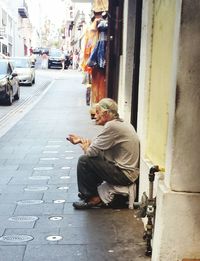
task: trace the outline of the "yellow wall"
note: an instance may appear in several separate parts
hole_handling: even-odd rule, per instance
[[[176,1],[172,0],[155,0],[154,9],[153,35],[152,46],[152,58],[150,75],[149,92],[149,106],[148,113],[147,134],[147,138],[146,155],[153,163],[161,166],[165,166],[165,155],[167,135],[168,121],[168,101],[170,98],[170,90],[172,83],[172,59],[173,61],[172,53],[174,33],[174,26]]]

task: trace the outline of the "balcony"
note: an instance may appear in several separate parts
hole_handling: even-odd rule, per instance
[[[20,7],[19,9],[18,7],[18,12],[21,17],[24,18],[28,18],[28,14],[27,9],[26,7]]]

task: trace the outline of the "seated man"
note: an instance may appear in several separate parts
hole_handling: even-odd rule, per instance
[[[79,194],[78,194],[82,201],[74,202],[73,205],[75,209],[86,209],[100,206],[102,203],[98,193],[98,186],[104,182],[104,181],[112,185],[129,186],[135,182],[139,174],[138,168],[139,160],[139,140],[134,128],[131,124],[125,122],[119,118],[118,107],[115,101],[108,98],[104,98],[96,105],[96,123],[99,125],[103,125],[104,127],[100,134],[92,141],[85,139],[73,134],[70,134],[67,139],[73,144],[80,144],[84,152],[84,154],[79,159],[77,167],[77,177]]]

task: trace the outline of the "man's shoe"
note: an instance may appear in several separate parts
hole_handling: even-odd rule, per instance
[[[80,202],[75,202],[74,201],[73,206],[75,209],[82,210],[96,208],[103,208],[101,207],[106,206],[101,202],[96,204],[92,202],[78,201]]]

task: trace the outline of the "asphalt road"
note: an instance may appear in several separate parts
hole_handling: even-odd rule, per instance
[[[0,137],[4,134],[20,120],[42,97],[47,91],[51,83],[58,79],[64,79],[70,75],[72,75],[70,77],[73,75],[74,71],[69,71],[65,70],[63,73],[60,69],[53,69],[49,70],[49,69],[46,70],[36,69],[36,83],[31,86],[20,86],[20,99],[16,101],[13,101],[13,105],[9,106],[2,104],[0,104]]]

